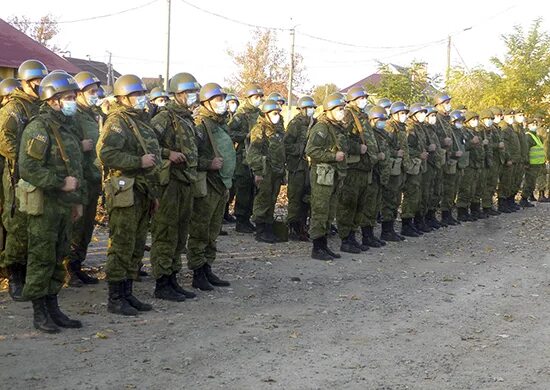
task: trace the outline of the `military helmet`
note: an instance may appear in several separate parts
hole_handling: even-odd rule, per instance
[[[19,66],[17,74],[17,78],[20,80],[26,80],[26,81],[34,79],[41,79],[48,75],[47,67],[41,62],[37,60],[26,60]]]
[[[267,98],[267,100],[273,100],[278,102],[280,101],[284,102],[281,104],[285,104],[286,102],[285,98],[279,93],[277,92],[272,92]]]
[[[131,94],[135,92],[146,92],[147,88],[143,82],[138,76],[131,74],[126,74],[117,79],[114,84],[113,93],[114,96],[126,96]]]
[[[526,124],[529,125],[527,124],[537,123],[537,125],[540,121],[540,118],[536,117],[538,116],[532,116],[534,117],[530,117],[526,119]]]
[[[38,94],[41,101],[47,100],[51,98],[57,94],[69,91],[78,91],[79,89],[78,85],[73,77],[66,73],[59,73],[51,73],[44,78],[42,80],[39,86]]]
[[[374,105],[369,103],[369,104],[366,105],[364,109],[364,112],[367,113],[374,107],[376,106]]]
[[[167,98],[170,96],[168,94],[163,88],[159,87],[155,87],[150,91],[149,95],[149,99],[152,100],[162,97]]]
[[[235,102],[239,103],[239,99],[238,98],[235,94],[231,93],[228,93],[226,96],[225,100],[228,102],[231,101],[237,101]]]
[[[346,102],[344,95],[338,92],[336,92],[329,95],[324,99],[323,104],[323,110],[325,111],[329,111],[337,107],[341,106],[345,106]]]
[[[479,118],[483,120],[484,119],[493,119],[494,117],[494,115],[491,109],[485,109],[481,111],[479,115]]]
[[[409,111],[409,117],[411,117],[417,113],[422,112],[423,112],[427,113],[427,109],[421,104],[419,103],[415,103],[411,105]]]
[[[262,88],[257,84],[250,84],[245,87],[244,92],[245,97],[249,98],[250,97],[255,95],[264,96],[264,93]]]
[[[449,114],[450,118],[450,122],[453,123],[456,121],[464,121],[464,117],[463,113],[459,110],[454,110]]]
[[[226,98],[226,94],[222,87],[219,84],[215,83],[207,83],[200,89],[199,98],[200,102],[202,103],[212,99],[213,98],[217,96],[221,96],[225,99]]]
[[[516,115],[520,115],[524,114],[525,111],[523,109],[519,108],[517,109],[515,109],[515,113]]]
[[[387,109],[391,107],[392,103],[390,99],[388,98],[382,98],[378,100],[377,105],[385,109]]]
[[[6,78],[0,82],[0,97],[8,96],[14,89],[21,88],[21,84],[17,79],[13,78]]]
[[[302,109],[303,108],[316,108],[317,106],[314,100],[311,96],[304,96],[300,98],[297,103],[298,108]]]
[[[190,91],[195,91],[200,89],[201,87],[194,76],[189,73],[183,72],[182,73],[178,73],[171,78],[169,82],[169,90],[172,94]]]
[[[93,84],[97,84],[98,88],[100,86],[101,82],[93,73],[85,71],[77,73],[74,77],[74,78],[78,85],[80,90],[82,90],[88,86]]]
[[[346,95],[346,100],[349,102],[357,99],[361,97],[368,97],[368,94],[365,88],[358,86],[349,89]]]
[[[260,108],[263,113],[266,114],[273,111],[281,111],[281,108],[277,101],[270,99],[266,99],[262,104]]]
[[[517,112],[513,109],[506,109],[503,111],[503,115],[515,115],[516,113]]]
[[[426,109],[427,113],[427,115],[434,114],[432,113],[437,113],[437,111],[435,107],[431,105],[427,105],[423,107]]]
[[[401,112],[408,112],[409,110],[408,106],[403,102],[399,101],[392,103],[390,107],[390,114],[395,114]]]
[[[387,114],[385,109],[381,106],[373,106],[368,112],[368,116],[370,120],[378,119],[382,120],[386,120],[387,118]]]
[[[437,105],[442,104],[447,101],[451,100],[451,97],[446,93],[437,93],[434,97],[434,105]]]
[[[491,107],[490,110],[492,111],[493,115],[497,116],[498,115],[503,115],[503,110],[501,108],[494,106],[496,107]]]
[[[473,111],[469,111],[469,110],[464,113],[465,121],[467,122],[473,119],[479,119],[479,114]]]

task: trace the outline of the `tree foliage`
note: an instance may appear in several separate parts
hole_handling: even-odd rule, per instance
[[[317,105],[321,105],[326,97],[332,93],[340,91],[339,90],[339,89],[336,85],[332,83],[328,83],[328,84],[319,85],[314,87],[312,92],[312,96],[315,101]]]
[[[26,16],[12,16],[8,19],[8,23],[28,36],[49,49],[56,52],[60,51],[60,48],[50,42],[59,32],[59,26],[57,20],[57,18],[50,14],[41,17],[38,22],[34,22]]]

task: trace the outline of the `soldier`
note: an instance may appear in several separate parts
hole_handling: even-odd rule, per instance
[[[80,90],[77,93],[77,112],[74,116],[76,135],[80,140],[83,154],[83,172],[87,190],[87,199],[83,199],[83,216],[74,223],[72,231],[71,250],[68,257],[67,268],[70,276],[69,285],[79,288],[83,284],[98,284],[98,279],[88,274],[81,269],[82,262],[86,259],[87,250],[93,234],[98,200],[102,190],[101,183],[101,172],[97,164],[96,146],[99,136],[99,117],[96,104],[99,100],[98,93],[100,81],[95,75],[89,72],[80,72],[74,77]]]
[[[115,83],[113,93],[117,100],[111,106],[100,137],[97,148],[98,156],[106,171],[105,190],[107,210],[109,214],[109,246],[107,251],[106,275],[109,288],[108,311],[117,314],[135,316],[140,311],[148,311],[152,309],[152,305],[141,302],[133,294],[133,282],[138,276],[139,264],[143,255],[150,218],[159,208],[158,192],[158,172],[161,164],[160,149],[154,130],[147,124],[147,115],[144,111],[147,101],[145,94],[147,90],[141,79],[134,75],[128,74],[120,77]]]
[[[516,166],[521,163],[522,158],[521,153],[521,145],[518,137],[512,126],[514,122],[515,110],[509,109],[504,111],[503,121],[499,123],[502,139],[504,143],[505,157],[506,162],[502,170],[498,190],[498,211],[506,213],[517,211],[519,207],[514,200],[515,193],[514,190],[514,182],[516,175]]]
[[[0,111],[0,153],[5,159],[5,163],[2,181],[4,194],[4,202],[2,214],[2,221],[7,233],[3,254],[4,264],[8,277],[9,284],[8,289],[10,296],[17,301],[21,301],[27,260],[27,247],[28,241],[27,226],[28,216],[19,209],[19,201],[15,195],[17,182],[19,178],[19,171],[17,163],[20,141],[23,130],[31,118],[37,114],[39,109],[38,90],[40,82],[47,74],[47,68],[38,60],[27,60],[21,64],[18,70],[18,75],[22,88],[13,90],[9,97],[8,102]]]
[[[538,121],[536,118],[532,118],[527,121],[527,126],[528,130],[525,134],[525,144],[527,145],[529,152],[529,165],[525,172],[525,179],[522,190],[521,197],[520,206],[525,207],[535,207],[528,199],[533,193],[535,188],[536,180],[544,166],[546,160],[543,142],[537,133]]]
[[[405,177],[405,166],[410,166],[407,137],[405,126],[409,109],[405,103],[401,102],[394,102],[390,108],[391,117],[386,123],[385,129],[388,136],[388,143],[389,149],[388,164],[390,167],[390,176],[387,185],[382,185],[382,203],[381,208],[382,226],[382,230],[380,238],[385,241],[401,241],[406,238],[396,232],[394,226],[400,204],[403,185]]]
[[[403,196],[401,216],[402,220],[402,227],[401,234],[410,237],[418,237],[424,233],[417,229],[413,223],[413,219],[418,213],[422,196],[421,189],[422,174],[427,170],[427,163],[428,153],[426,149],[426,140],[422,125],[426,117],[427,111],[420,103],[414,103],[410,108],[406,125],[407,138],[409,153],[411,160],[411,164],[406,172],[406,177],[403,192]]]
[[[423,175],[422,186],[422,219],[424,230],[431,229],[438,229],[442,226],[436,216],[436,212],[439,206],[441,199],[441,190],[442,184],[441,180],[442,174],[442,165],[445,159],[445,151],[441,146],[435,127],[437,122],[437,111],[434,106],[429,105],[425,107],[427,111],[427,117],[423,127],[428,143],[428,149],[427,172]]]
[[[234,94],[229,93],[226,97],[227,105],[227,109],[226,118],[227,126],[232,121],[235,114],[240,104],[238,97]],[[235,223],[237,218],[230,214],[229,207],[233,202],[235,197],[235,187],[234,185],[235,181],[235,177],[233,180],[233,184],[229,192],[229,197],[224,213],[224,223]]]
[[[152,242],[151,251],[151,262],[156,283],[154,294],[156,298],[179,302],[196,296],[193,292],[187,291],[179,285],[177,275],[182,267],[181,257],[185,249],[193,204],[193,185],[197,180],[198,153],[195,137],[195,128],[192,114],[187,103],[189,93],[193,94],[200,87],[194,77],[188,73],[178,73],[171,78],[169,87],[175,98],[159,109],[150,122],[157,135],[163,160],[160,178],[160,188],[159,195],[160,199],[159,210],[153,217],[151,227]]]
[[[495,112],[491,109],[482,110],[480,113],[480,124],[479,126],[488,142],[485,147],[485,167],[486,165],[485,174],[484,187],[481,194],[481,202],[483,213],[488,216],[493,216],[500,215],[500,212],[495,209],[493,204],[493,200],[496,190],[502,164],[503,150],[504,145],[501,140],[499,130],[495,123],[496,116],[494,112],[498,113],[499,109],[495,108]],[[498,122],[501,121],[499,116]]]
[[[261,108],[262,112],[250,134],[250,146],[247,156],[247,162],[252,170],[258,191],[254,199],[253,212],[253,217],[256,227],[256,240],[261,242],[276,243],[276,238],[273,232],[274,212],[277,199],[285,174],[285,163],[284,132],[281,122],[280,105],[274,100],[267,99],[262,103]]]
[[[268,96],[266,100],[271,100],[275,101],[282,109],[282,106],[286,104],[286,100],[281,94],[277,92],[273,92]]]
[[[386,111],[386,114],[389,118],[391,111],[390,113],[391,109],[392,102],[390,99],[386,98],[382,98],[378,100],[377,105],[381,107]]]
[[[309,212],[309,203],[306,198],[309,198],[310,191],[309,178],[310,174],[307,160],[305,154],[305,148],[310,129],[315,125],[316,121],[313,115],[317,106],[312,97],[308,96],[304,96],[298,100],[298,106],[299,112],[288,124],[284,139],[288,173],[288,184],[287,188],[288,196],[288,215],[287,219],[290,229],[289,239],[294,240],[309,241],[307,233],[306,224]]]
[[[13,91],[17,89],[21,91],[22,87],[20,81],[14,78],[8,78],[0,81],[0,108],[7,104],[9,97]]]
[[[546,162],[545,166],[541,170],[539,176],[537,180],[536,188],[538,196],[537,197],[537,201],[543,203],[550,202],[550,197],[546,197],[546,191],[550,191],[549,187],[550,183],[548,179],[546,179],[550,177],[550,130],[543,116],[538,114],[537,118],[539,121],[538,126],[537,133],[539,137],[543,142],[546,158]]]
[[[213,290],[214,286],[230,286],[229,282],[221,279],[213,273],[211,267],[216,257],[216,240],[220,231],[226,202],[228,197],[228,190],[231,186],[236,164],[236,153],[225,122],[225,113],[227,109],[226,94],[218,84],[208,83],[200,89],[200,108],[195,121],[196,125],[199,158],[198,171],[204,173],[198,176],[202,182],[200,186],[206,191],[196,194],[191,218],[187,257],[189,269],[193,271],[193,287],[205,291]]]
[[[262,102],[264,94],[262,88],[256,84],[250,84],[245,89],[245,100],[243,104],[239,106],[237,112],[229,123],[230,136],[236,146],[237,160],[234,183],[235,189],[235,216],[237,220],[236,227],[236,232],[247,233],[254,233],[255,227],[250,221],[252,210],[255,188],[253,177],[250,169],[246,163],[246,150],[249,143],[249,135],[250,131],[255,124],[260,113],[259,107]]]
[[[151,91],[149,95],[149,100],[152,104],[158,108],[164,107],[169,101],[169,96],[167,92],[163,90],[164,89],[160,87],[156,87],[151,90]]]
[[[346,172],[345,153],[341,142],[346,135],[346,130],[343,123],[345,115],[344,109],[346,102],[344,96],[340,93],[334,93],[327,96],[323,103],[323,113],[318,119],[317,123],[311,128],[306,146],[306,154],[309,158],[311,163],[311,216],[309,233],[313,243],[311,258],[321,260],[330,260],[342,257],[328,247],[327,237],[330,232],[332,210],[335,206],[337,191],[340,187]]]
[[[525,131],[525,121],[524,110],[518,109],[515,113],[514,118],[514,122],[512,126],[518,138],[520,144],[521,162],[516,166],[516,170],[514,176],[513,187],[514,199],[516,194],[521,193],[521,188],[524,178],[525,173],[530,164],[529,159],[529,148],[526,142]],[[514,202],[519,210],[519,205]]]
[[[374,164],[378,161],[379,155],[378,146],[372,129],[368,121],[368,116],[363,111],[367,103],[368,93],[363,87],[353,87],[347,92],[346,99],[348,103],[345,112],[344,124],[348,132],[337,135],[342,149],[346,154],[346,173],[340,190],[337,196],[337,205],[336,216],[338,227],[338,233],[342,241],[340,250],[349,253],[357,253],[368,250],[369,246],[365,243],[368,232],[368,208],[376,209],[378,191],[378,187],[374,188],[371,187]],[[360,244],[356,240],[355,233],[356,227],[361,227],[365,242]],[[385,158],[382,154],[381,159]]]
[[[34,316],[34,327],[42,332],[53,333],[59,332],[59,327],[72,328],[83,327],[80,321],[71,319],[60,310],[57,296],[63,285],[65,274],[63,259],[68,252],[71,223],[82,216],[82,202],[86,195],[86,187],[83,177],[81,143],[75,135],[74,123],[71,117],[76,114],[77,108],[75,92],[79,90],[77,83],[69,74],[59,72],[50,74],[42,80],[39,90],[40,100],[45,102],[37,116],[26,126],[21,137],[21,148],[19,156],[19,169],[21,177],[18,186],[18,191],[26,193],[19,203],[28,212],[28,228],[29,246],[26,281],[22,296],[32,301]]]

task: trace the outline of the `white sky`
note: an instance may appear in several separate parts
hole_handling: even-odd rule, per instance
[[[355,1],[347,0],[333,1],[281,0],[274,2],[235,0],[230,1],[212,0],[186,0],[203,8],[246,23],[286,28],[297,24],[296,51],[304,56],[309,81],[305,88],[332,81],[342,88],[374,72],[377,67],[375,59],[400,65],[406,65],[415,60],[428,62],[429,74],[444,73],[446,62],[446,36],[453,33],[452,65],[488,66],[490,57],[504,53],[501,34],[511,32],[514,25],[521,24],[527,29],[535,18],[550,14],[550,2],[540,0],[464,1]],[[60,24],[60,32],[55,41],[61,47],[70,51],[73,57],[84,58],[89,54],[93,60],[107,61],[107,50],[113,52],[113,66],[121,73],[134,73],[140,76],[154,77],[165,73],[166,27],[167,0],[159,0],[146,7],[119,15],[90,21]],[[200,83],[215,82],[222,84],[235,68],[226,52],[227,47],[239,51],[249,39],[251,29],[194,9],[180,0],[172,0],[172,44],[170,74],[186,71],[195,75]],[[92,1],[72,0],[41,1],[37,0],[2,1],[0,17],[6,19],[12,15],[26,15],[36,20],[41,16],[51,12],[63,22],[112,13],[144,4],[152,0],[96,0]],[[364,46],[388,47],[392,49],[371,49],[350,47],[323,42],[306,37],[301,32],[338,41]],[[286,49],[290,46],[289,32],[278,32],[279,44]],[[444,42],[418,47],[402,47],[422,44],[439,40]],[[544,20],[543,27],[549,31],[549,20]],[[468,27],[473,27],[468,31],[456,33]]]

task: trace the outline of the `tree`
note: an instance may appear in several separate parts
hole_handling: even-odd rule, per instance
[[[48,14],[40,18],[38,22],[34,22],[25,16],[12,16],[8,19],[8,23],[28,36],[44,46],[55,52],[62,50],[60,48],[50,42],[59,32],[59,28],[57,18],[50,14]]]
[[[326,97],[332,93],[340,91],[339,90],[339,89],[336,85],[332,83],[328,83],[328,84],[319,85],[314,87],[313,89],[312,96],[315,101],[317,105],[322,105],[323,102]]]
[[[241,92],[248,83],[257,83],[262,86],[266,95],[272,92],[278,92],[282,94],[286,97],[288,95],[289,65],[289,56],[287,52],[277,46],[277,38],[276,33],[270,30],[262,30],[258,29],[254,31],[252,40],[246,44],[244,51],[240,52],[236,52],[231,49],[227,49],[227,54],[231,57],[238,68],[237,73],[230,78],[226,80],[230,88]],[[298,89],[306,82],[305,70],[302,56],[295,53],[294,62],[293,89]]]
[[[462,67],[452,68],[450,73],[447,88],[449,93],[453,98],[453,106],[464,105],[469,109],[478,112],[483,109],[501,104],[502,99],[499,95],[501,78],[498,74],[486,70],[482,68],[477,68],[470,70],[464,70]]]

